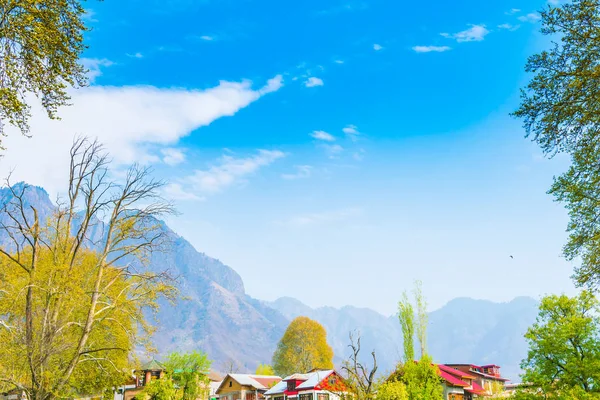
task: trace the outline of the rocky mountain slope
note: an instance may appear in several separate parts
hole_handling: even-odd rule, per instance
[[[233,269],[197,250],[163,223],[162,228],[171,238],[170,246],[165,252],[153,254],[150,263],[151,268],[166,269],[179,278],[182,297],[175,305],[163,304],[159,313],[154,341],[160,353],[180,350],[203,349],[214,361],[215,368],[225,371],[231,368],[241,371],[252,371],[258,363],[269,363],[277,342],[291,319],[302,314],[322,322],[328,332],[328,340],[334,349],[337,364],[347,354],[348,332],[356,330],[361,332],[365,357],[373,348],[377,354],[381,372],[390,371],[401,357],[402,336],[397,318],[382,315],[372,310],[349,306],[338,309],[327,307],[313,309],[292,298],[283,298],[271,303],[262,302],[247,295],[241,278]],[[526,345],[523,338],[524,331],[535,319],[537,304],[532,298],[518,298],[508,303],[495,303],[458,297],[430,315],[428,346],[433,357],[439,362],[484,363],[500,364],[504,375],[518,380],[519,362],[526,354]],[[43,217],[50,216],[54,206],[47,193],[40,187],[31,187],[27,190],[26,203],[37,206]],[[0,202],[9,201],[10,195],[7,189],[0,189]],[[0,233],[0,245],[8,245],[7,238]],[[6,216],[0,215],[0,222]]]

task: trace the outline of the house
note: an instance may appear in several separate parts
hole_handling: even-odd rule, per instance
[[[207,377],[208,377],[209,383],[209,392],[208,397],[210,400],[214,400],[218,397],[216,393],[216,392],[223,380],[223,377],[215,372],[214,371],[210,371]]]
[[[222,400],[254,400],[263,399],[266,391],[271,387],[275,385],[281,381],[281,377],[277,376],[258,375],[248,374],[228,374],[221,382],[216,391],[218,398]]]
[[[131,400],[136,399],[136,396],[140,394],[146,385],[153,380],[160,379],[164,377],[166,370],[164,366],[159,362],[153,359],[141,367],[140,370],[135,371],[131,378],[123,385],[117,388],[114,393],[114,400]]]
[[[504,393],[505,389],[505,383],[509,379],[502,378],[499,371],[500,367],[495,365],[478,366],[471,364],[438,364],[438,374],[442,378],[444,389],[444,398],[447,400],[470,400]]]
[[[265,394],[266,400],[339,400],[347,390],[343,380],[335,370],[315,370],[304,374],[294,374],[287,377],[271,388]]]
[[[479,366],[471,364],[444,364],[447,366],[469,374],[475,376],[474,382],[481,387],[488,394],[503,392],[507,381],[510,381],[502,377],[500,373],[500,367],[492,364],[489,365]]]

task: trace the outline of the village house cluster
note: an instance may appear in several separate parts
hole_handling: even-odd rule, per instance
[[[349,397],[343,378],[336,370],[315,370],[304,373],[298,373],[282,378],[278,376],[230,373],[223,377],[211,372],[208,376],[208,383],[201,400],[341,400]],[[507,380],[500,375],[500,367],[496,365],[450,364],[438,364],[438,373],[443,387],[445,400],[464,400],[483,399],[489,397],[509,397],[515,386],[507,384]],[[116,390],[114,400],[143,400],[138,397],[146,384],[155,379],[164,379],[166,369],[158,362],[153,359],[132,377],[131,381]],[[13,396],[1,400],[21,400]]]

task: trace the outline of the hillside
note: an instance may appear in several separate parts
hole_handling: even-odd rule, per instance
[[[402,336],[397,318],[382,315],[372,310],[348,306],[339,309],[328,307],[313,309],[292,298],[283,298],[270,303],[260,301],[246,295],[242,278],[230,267],[193,248],[191,244],[171,230],[166,224],[161,223],[161,228],[172,238],[165,252],[152,254],[149,267],[162,270],[167,269],[179,279],[182,298],[175,305],[163,304],[157,318],[157,331],[153,340],[161,354],[176,350],[203,349],[214,361],[215,368],[225,371],[232,365],[240,371],[252,371],[258,363],[269,363],[273,352],[289,321],[297,316],[306,315],[321,322],[328,330],[328,340],[335,352],[337,365],[346,356],[349,331],[361,331],[365,356],[374,348],[377,354],[381,372],[390,371],[401,357]],[[428,345],[432,355],[438,362],[483,363],[495,363],[502,366],[503,375],[518,380],[519,362],[526,354],[526,345],[522,335],[535,318],[537,304],[532,298],[518,298],[508,303],[501,303],[465,298],[457,298],[430,314]],[[42,188],[32,186],[26,191],[26,203],[37,207],[43,219],[50,215],[55,207],[47,194]],[[0,203],[10,200],[10,191],[0,188]],[[9,246],[8,238],[0,232],[0,245]],[[6,216],[0,215],[0,223]]]

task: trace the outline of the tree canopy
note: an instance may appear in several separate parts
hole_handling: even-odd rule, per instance
[[[524,371],[522,379],[528,385],[520,394],[520,398],[527,399],[536,394],[543,394],[548,399],[586,398],[587,395],[600,396],[600,304],[590,291],[584,291],[575,297],[551,295],[542,299],[537,319],[533,326],[529,328],[525,336],[529,345],[528,357],[520,365]],[[574,397],[569,397],[575,393],[580,393]]]
[[[259,364],[256,369],[255,372],[256,375],[269,375],[267,376],[275,375],[275,373],[272,366],[268,364]]]
[[[79,58],[85,48],[83,41],[86,28],[84,22],[85,10],[79,0],[2,0],[0,7],[0,133],[5,134],[5,123],[16,126],[24,135],[29,133],[30,106],[27,101],[37,96],[49,117],[56,118],[59,107],[68,104],[69,98],[67,91],[69,86],[86,85],[85,70],[79,62]]]
[[[307,317],[298,317],[290,323],[283,336],[278,343],[277,348],[273,356],[273,367],[275,372],[279,375],[284,377],[296,373],[304,373],[315,368],[333,369],[333,349],[327,344],[326,332],[325,328],[317,322]]]
[[[172,210],[170,205],[163,202],[158,194],[161,184],[151,179],[148,171],[135,166],[130,169],[122,185],[109,180],[107,155],[97,143],[83,139],[75,142],[72,149],[71,167],[67,182],[67,195],[47,217],[28,199],[29,185],[6,185],[10,195],[3,198],[0,228],[5,240],[0,245],[0,391],[21,388],[33,400],[46,400],[100,393],[103,388],[122,382],[123,375],[130,373],[129,361],[135,346],[147,344],[147,336],[154,328],[146,322],[147,311],[155,310],[159,296],[174,296],[172,281],[164,271],[150,271],[142,262],[150,252],[159,248],[166,239],[156,217]]]
[[[208,382],[209,384],[208,375],[212,362],[204,352],[194,351],[190,353],[170,353],[164,364],[173,381],[177,387],[177,391],[176,398],[184,400],[195,400],[200,397],[204,398],[209,389]]]
[[[567,153],[571,159],[571,165],[567,172],[556,178],[549,191],[559,201],[565,204],[570,216],[570,221],[567,228],[570,234],[564,252],[568,259],[580,258],[581,264],[575,271],[574,278],[577,284],[592,287],[600,284],[600,225],[597,221],[600,217],[600,143],[600,16],[600,4],[598,0],[574,0],[558,6],[550,5],[541,13],[542,33],[554,39],[550,49],[530,57],[526,65],[526,71],[535,74],[522,93],[520,107],[512,114],[523,120],[527,136],[536,141],[546,155],[551,156],[560,153]]]

